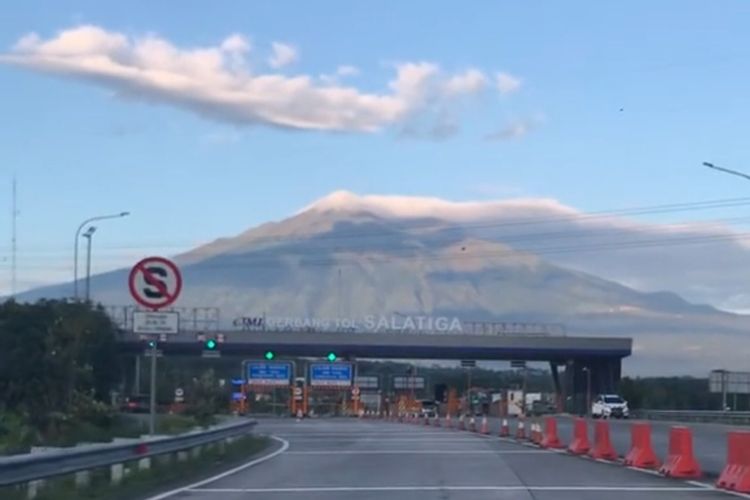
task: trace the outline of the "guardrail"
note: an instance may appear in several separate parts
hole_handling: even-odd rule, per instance
[[[725,423],[735,425],[750,425],[750,412],[697,410],[658,410],[645,409],[631,411],[632,417],[650,420],[664,420],[689,422]]]
[[[204,431],[195,431],[175,436],[147,438],[128,443],[114,443],[88,446],[79,448],[59,449],[38,453],[0,457],[0,486],[9,486],[93,469],[121,464],[131,461],[140,461],[151,457],[184,451],[224,440],[229,440],[250,433],[257,422],[252,420],[218,426]],[[113,483],[120,480],[114,476],[122,474],[112,469]]]

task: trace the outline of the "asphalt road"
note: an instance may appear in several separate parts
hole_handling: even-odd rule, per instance
[[[493,499],[534,500],[592,500],[596,499],[663,500],[721,499],[730,497],[699,483],[670,480],[624,467],[525,446],[508,440],[447,429],[371,420],[339,419],[302,420],[260,420],[258,431],[276,436],[288,443],[288,449],[269,460],[176,494],[170,498],[189,500],[237,500],[241,499],[294,500],[386,499],[393,500],[478,500]]]
[[[649,421],[652,428],[652,442],[655,453],[663,461],[668,449],[669,433],[672,426],[679,425],[689,427],[693,432],[693,441],[694,453],[704,473],[712,477],[719,475],[726,462],[727,434],[730,430],[750,430],[747,426],[732,426],[720,424],[700,423],[679,423],[660,421]],[[630,448],[630,429],[632,420],[609,419],[610,435],[612,443],[619,455],[624,456]],[[561,416],[557,418],[560,439],[567,445],[572,439],[573,429],[573,421],[571,417]],[[499,432],[501,419],[491,418],[489,422],[489,426],[493,433]],[[593,422],[589,426],[589,439],[593,441]],[[508,419],[512,430],[516,428],[516,419]],[[535,420],[542,422],[541,418]]]

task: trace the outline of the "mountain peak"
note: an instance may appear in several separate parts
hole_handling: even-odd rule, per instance
[[[517,213],[527,216],[531,215],[554,216],[576,214],[575,210],[560,203],[554,199],[540,198],[523,198],[481,201],[452,201],[434,197],[429,197],[394,195],[361,195],[345,190],[337,190],[323,197],[302,209],[298,214],[309,212],[332,212],[355,213],[368,212],[386,218],[416,219],[430,217],[453,221],[470,221],[503,217]]]

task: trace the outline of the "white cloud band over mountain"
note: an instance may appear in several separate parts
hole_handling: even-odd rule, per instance
[[[731,225],[735,218],[724,219],[727,210],[731,213],[738,206],[750,205],[750,200],[722,200],[661,207],[648,207],[588,214],[549,198],[518,198],[494,201],[476,201],[458,202],[426,197],[361,195],[339,190],[311,204],[301,211],[368,212],[384,218],[433,219],[446,222],[452,228],[462,228],[474,237],[488,238],[531,253],[553,263],[613,280],[643,291],[673,291],[694,302],[705,303],[730,311],[750,312],[750,295],[747,285],[750,280],[750,234],[737,232]],[[644,221],[637,217],[670,213],[685,214],[685,222],[661,223]]]
[[[392,126],[404,127],[412,120],[423,121],[424,117],[443,116],[448,107],[453,112],[457,102],[491,90],[490,77],[479,69],[472,68],[448,74],[436,64],[422,61],[398,63],[395,67],[395,75],[381,92],[367,91],[326,78],[321,79],[306,74],[288,75],[277,72],[299,59],[298,49],[288,43],[274,42],[267,58],[270,68],[253,68],[248,57],[254,49],[244,36],[235,33],[213,47],[183,48],[158,35],[131,36],[92,25],[84,25],[61,31],[47,40],[34,33],[23,36],[9,53],[0,56],[0,61],[38,71],[89,81],[131,98],[169,104],[214,119],[240,125],[264,125],[298,129],[330,131],[373,132]],[[520,79],[505,73],[498,73],[496,93],[515,92],[521,85]],[[354,74],[353,68],[340,73]]]

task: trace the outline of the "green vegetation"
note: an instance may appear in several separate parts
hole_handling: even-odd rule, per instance
[[[76,489],[71,475],[49,480],[48,484],[37,496],[37,500],[124,500],[144,497],[185,484],[187,478],[192,482],[205,478],[243,462],[267,448],[271,442],[268,438],[255,436],[246,436],[227,446],[222,454],[217,447],[205,449],[199,458],[182,463],[172,462],[168,464],[161,463],[158,458],[153,458],[151,470],[139,471],[135,462],[126,464],[126,475],[119,485],[110,484],[109,469],[93,470],[90,487],[82,489]],[[21,500],[26,498],[25,493],[22,489],[0,488],[0,498],[11,500]]]
[[[624,377],[621,383],[621,391],[624,398],[628,400],[631,408],[675,410],[721,410],[721,395],[710,393],[708,379],[704,378],[684,377],[662,377],[634,378]],[[734,395],[728,398],[728,403],[731,408],[738,411],[750,411],[750,398],[746,395],[738,395],[735,399]]]
[[[21,304],[8,301],[0,305],[0,384],[0,453],[20,452],[35,444],[66,444],[79,439],[96,439],[116,425],[115,413],[109,405],[110,393],[121,378],[115,343],[115,328],[103,310],[84,303],[70,303],[63,301],[41,301],[35,304]]]

